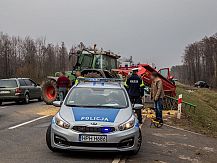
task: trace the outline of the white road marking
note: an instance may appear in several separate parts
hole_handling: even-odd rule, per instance
[[[50,115],[46,115],[41,117],[25,122],[14,126],[8,128],[9,130],[17,128],[25,125],[39,120],[45,118],[49,116]]]
[[[155,145],[161,147],[166,147],[166,145],[154,142],[148,141],[147,143]]]
[[[0,109],[4,109],[8,107],[6,106],[2,106],[4,107],[0,107]]]
[[[111,162],[114,163],[120,163],[121,159],[120,157],[116,157],[118,158],[113,158],[115,159]]]
[[[122,160],[118,163],[125,163],[126,162],[126,158],[125,158],[121,159]]]
[[[191,158],[187,156],[181,155],[179,157],[180,159],[189,161],[193,163],[199,163],[199,160],[195,158]]]
[[[204,147],[203,150],[210,152],[214,152],[214,148],[206,147]]]
[[[203,134],[201,134],[187,130],[186,130],[182,128],[177,127],[168,125],[166,124],[164,124],[165,126],[175,129],[183,131],[197,135],[203,136],[201,135]]]

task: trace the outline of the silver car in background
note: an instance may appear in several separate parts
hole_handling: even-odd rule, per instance
[[[41,85],[36,84],[32,79],[28,78],[12,78],[8,79],[0,79],[0,105],[4,102],[9,102],[14,101],[17,103],[23,102],[23,103],[27,104],[33,99],[38,99],[38,101],[42,101],[42,90],[40,86]]]
[[[60,110],[52,119],[51,125],[48,127],[46,136],[47,146],[54,152],[60,149],[67,150],[75,150],[98,151],[107,151],[118,152],[131,151],[132,154],[137,154],[140,148],[142,141],[141,130],[140,132],[139,124],[126,91],[122,85],[118,82],[109,82],[104,79],[94,81],[85,79],[85,81],[78,84],[71,89],[63,102],[57,101],[53,102],[55,106],[61,106]],[[134,109],[141,109],[143,106],[139,104],[135,104]]]

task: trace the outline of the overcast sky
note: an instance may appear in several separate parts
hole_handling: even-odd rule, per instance
[[[78,44],[81,40],[87,45],[97,43],[98,47],[105,47],[103,48],[109,50],[119,53],[123,56],[128,56],[132,55],[135,61],[154,63],[159,67],[170,66],[181,63],[181,57],[184,51],[185,46],[191,42],[199,40],[206,35],[209,36],[217,32],[217,0],[0,0],[0,31],[13,35],[18,35],[24,37],[28,35],[34,38],[42,37],[46,37],[48,42],[56,43],[64,41],[69,48],[73,44]]]

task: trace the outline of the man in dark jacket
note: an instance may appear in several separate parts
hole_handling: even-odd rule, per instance
[[[132,74],[127,80],[125,84],[125,86],[127,89],[131,102],[133,105],[136,104],[142,104],[142,98],[144,95],[144,83],[142,79],[137,75],[138,69],[139,68],[136,68],[132,69]],[[136,113],[138,117],[139,123],[142,124],[142,116],[141,109],[137,110],[136,109]]]

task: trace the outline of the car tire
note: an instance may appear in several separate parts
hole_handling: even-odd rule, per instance
[[[23,102],[26,104],[28,104],[30,99],[29,96],[28,92],[26,95],[25,93],[25,97]]]
[[[0,107],[2,105],[2,101],[0,101]]]
[[[140,128],[139,131],[139,137],[137,139],[138,145],[137,143],[137,148],[131,152],[129,153],[132,155],[136,155],[139,151],[141,147],[142,143],[142,136]]]
[[[46,142],[49,149],[53,152],[59,152],[60,150],[56,148],[52,147],[51,142],[51,125],[50,125],[47,130],[46,135]]]

